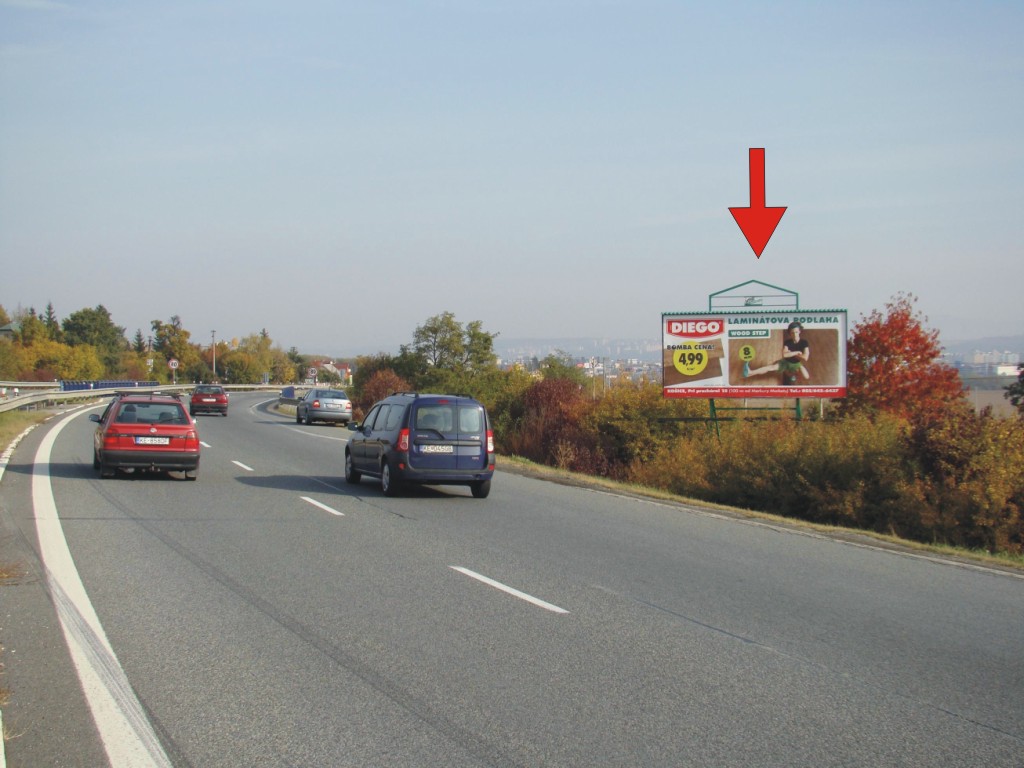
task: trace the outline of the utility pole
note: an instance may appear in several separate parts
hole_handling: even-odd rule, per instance
[[[213,380],[215,381],[217,377],[216,370],[216,346],[215,337],[216,331],[212,329],[211,333],[211,337],[212,341],[211,345],[212,351],[212,360]]]

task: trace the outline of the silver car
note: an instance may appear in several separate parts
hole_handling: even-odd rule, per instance
[[[296,422],[310,424],[317,421],[346,425],[352,420],[352,405],[345,391],[334,389],[321,389],[317,388],[307,391],[298,403],[296,409]]]

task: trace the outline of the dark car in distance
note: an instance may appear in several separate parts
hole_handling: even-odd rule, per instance
[[[227,392],[221,385],[198,385],[193,391],[190,398],[189,413],[193,416],[199,413],[219,413],[227,417],[229,404]]]
[[[127,393],[118,393],[111,401],[101,415],[93,414],[90,419],[98,424],[94,432],[93,467],[99,471],[102,478],[113,477],[118,469],[135,470],[155,470],[184,472],[187,479],[196,480],[200,458],[200,443],[196,425],[181,401],[180,395]]]
[[[455,395],[407,393],[396,393],[374,404],[362,422],[349,424],[352,433],[345,449],[345,480],[351,484],[359,483],[363,475],[379,479],[385,496],[396,496],[405,484],[441,485],[467,485],[475,498],[487,498],[495,466],[494,439],[488,414],[483,405],[471,397]]]

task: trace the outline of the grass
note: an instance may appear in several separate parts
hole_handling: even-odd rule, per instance
[[[29,411],[15,410],[0,413],[0,452],[4,451],[14,439],[31,426],[42,422],[51,417],[54,413],[43,410],[33,410]]]

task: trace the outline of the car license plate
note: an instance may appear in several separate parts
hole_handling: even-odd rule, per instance
[[[203,398],[202,402],[208,403],[212,403],[216,402],[216,398]]]
[[[135,443],[139,445],[169,445],[169,437],[135,437]]]
[[[449,454],[454,452],[454,447],[451,445],[425,445],[421,447],[421,453]]]
[[[341,408],[340,404],[332,403],[328,403],[327,408],[331,410],[338,410]]]

